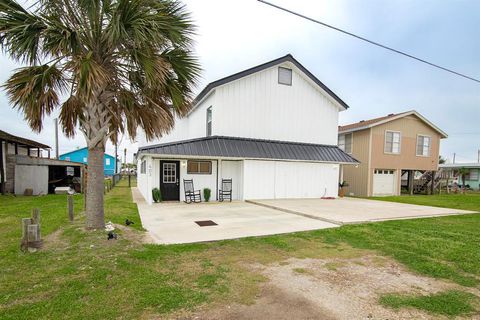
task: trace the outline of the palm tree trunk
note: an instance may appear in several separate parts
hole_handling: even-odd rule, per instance
[[[96,146],[88,149],[88,169],[86,195],[86,229],[95,229],[104,228],[105,225],[104,220],[104,210],[103,206],[104,194],[104,153],[105,149],[104,146]]]

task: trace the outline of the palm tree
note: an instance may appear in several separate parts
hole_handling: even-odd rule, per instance
[[[180,2],[165,0],[41,0],[26,9],[14,0],[0,0],[0,44],[4,52],[16,61],[26,65],[16,70],[4,86],[12,105],[22,112],[30,127],[37,132],[41,132],[45,116],[58,109],[60,122],[67,137],[74,137],[77,128],[83,133],[88,147],[88,181],[86,189],[86,228],[100,228],[104,226],[103,196],[104,181],[103,164],[105,145],[109,138],[115,145],[120,134],[127,133],[131,138],[135,138],[138,126],[143,129],[148,140],[166,133],[173,127],[175,116],[183,116],[190,110],[192,91],[200,71],[198,62],[192,53],[194,27],[189,14]]]

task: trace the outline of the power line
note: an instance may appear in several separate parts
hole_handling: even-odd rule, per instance
[[[393,52],[421,62],[431,66],[442,70],[473,81],[480,83],[480,80],[458,72],[427,61],[396,49],[387,46],[371,40],[365,38],[347,31],[328,24],[314,19],[293,11],[269,2],[262,0],[256,0],[262,3],[291,14],[321,25],[350,36],[382,48]]]

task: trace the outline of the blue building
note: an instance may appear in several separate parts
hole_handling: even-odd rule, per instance
[[[79,149],[69,152],[63,154],[59,156],[59,159],[62,160],[76,162],[86,164],[88,165],[88,147],[83,148]],[[104,158],[104,174],[109,177],[115,173],[115,157],[105,153]],[[119,167],[121,162],[117,160],[118,167],[117,172],[120,172]]]

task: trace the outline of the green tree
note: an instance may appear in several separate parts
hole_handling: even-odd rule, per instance
[[[462,192],[465,193],[465,187],[466,177],[469,173],[469,169],[464,167],[462,167],[458,169],[458,173],[461,177],[462,181]]]
[[[175,115],[182,116],[188,112],[191,105],[192,90],[200,71],[198,61],[192,53],[192,37],[194,30],[189,14],[180,2],[165,0],[40,0],[27,8],[22,6],[14,0],[0,0],[0,44],[4,52],[14,60],[24,65],[13,73],[4,86],[13,107],[21,111],[31,128],[37,132],[41,132],[45,116],[58,109],[60,122],[67,137],[74,137],[77,127],[85,137],[89,153],[88,181],[86,191],[86,228],[100,228],[104,226],[103,194],[103,159],[106,143],[109,138],[115,145],[120,134],[126,133],[135,138],[138,126],[143,129],[148,140],[166,133],[173,127]]]

